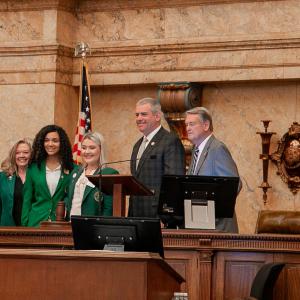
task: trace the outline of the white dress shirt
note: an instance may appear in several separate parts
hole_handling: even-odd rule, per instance
[[[206,139],[204,139],[202,143],[199,144],[197,148],[199,149],[199,152],[197,160],[195,167],[195,171],[196,170],[199,159],[209,139],[212,135],[211,133]]]
[[[89,181],[85,174],[85,171],[83,171],[81,175],[75,184],[74,193],[72,201],[72,203],[70,215],[81,215],[81,209],[84,193],[86,186],[89,186],[93,188],[96,186],[91,182]]]
[[[51,197],[53,196],[56,190],[61,174],[61,165],[58,166],[58,167],[53,170],[49,169],[46,165],[46,180],[50,193]]]

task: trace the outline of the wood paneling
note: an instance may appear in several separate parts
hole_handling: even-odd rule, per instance
[[[273,262],[286,262],[286,266],[280,275],[275,286],[276,300],[300,300],[299,286],[300,280],[300,235],[249,235],[227,234],[212,232],[203,232],[195,230],[163,230],[163,235],[166,261],[186,280],[179,288],[183,291],[187,291],[189,295],[189,300],[227,300],[238,299],[249,295],[252,282],[258,270],[264,263]],[[25,248],[72,249],[73,245],[71,230],[68,226],[61,227],[51,226],[40,229],[26,228],[0,228],[0,248]]]
[[[34,250],[18,249],[12,250],[0,249],[0,299],[5,300],[30,299],[35,300],[45,299],[49,300],[60,299],[75,299],[130,300],[134,299],[149,300],[163,299],[167,300],[171,299],[173,293],[179,289],[180,278],[157,254],[139,253],[117,253],[94,251],[83,251],[67,250],[63,251],[51,250]]]

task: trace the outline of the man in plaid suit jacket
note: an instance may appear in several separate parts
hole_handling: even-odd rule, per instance
[[[176,135],[165,130],[161,125],[161,118],[162,114],[160,104],[158,100],[150,98],[143,98],[136,103],[136,123],[139,130],[143,135],[134,146],[131,157],[131,172],[133,176],[154,192],[153,196],[130,196],[128,216],[139,217],[157,217],[158,203],[162,176],[166,174],[182,175],[185,174],[185,155],[184,148],[180,140]]]

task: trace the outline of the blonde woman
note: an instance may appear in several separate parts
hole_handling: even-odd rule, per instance
[[[23,200],[23,194],[22,196],[24,181],[25,183],[27,169],[30,159],[32,150],[31,145],[29,141],[25,139],[21,139],[16,143],[12,147],[7,158],[1,163],[0,184],[0,226],[21,226],[21,219]]]
[[[103,136],[96,132],[90,132],[85,134],[82,141],[81,157],[83,162],[82,166],[78,170],[74,170],[71,175],[71,181],[68,192],[68,196],[65,200],[67,213],[67,219],[69,220],[71,215],[86,215],[95,216],[99,215],[110,216],[112,215],[113,205],[112,196],[101,193],[95,185],[89,181],[86,175],[95,175],[100,174],[104,175],[113,174],[118,174],[118,171],[112,168],[105,167],[105,148]]]

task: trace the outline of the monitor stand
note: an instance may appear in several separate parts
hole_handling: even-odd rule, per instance
[[[185,199],[184,202],[185,225],[185,228],[198,229],[215,229],[215,201],[211,200],[192,199]]]

